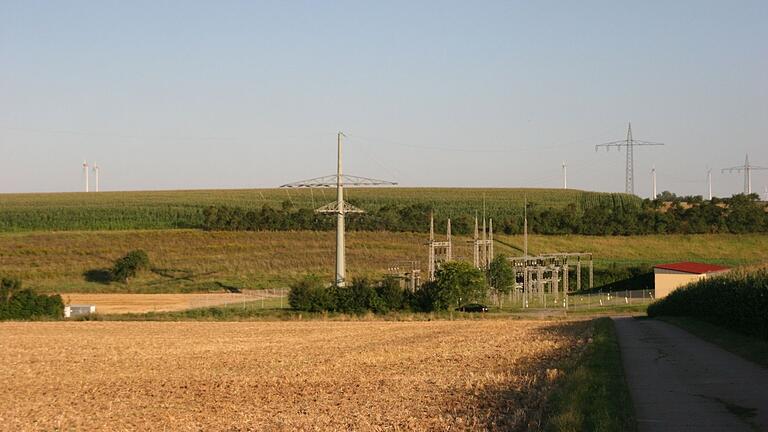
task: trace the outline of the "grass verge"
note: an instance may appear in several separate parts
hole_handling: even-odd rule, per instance
[[[610,318],[595,319],[593,339],[576,363],[566,370],[565,377],[549,398],[544,431],[556,432],[575,431],[636,431],[636,426],[633,409],[628,388],[625,381],[619,346],[613,322]]]
[[[677,326],[699,337],[741,357],[751,361],[764,367],[768,368],[768,341],[739,333],[712,324],[687,317],[659,317],[658,319]]]

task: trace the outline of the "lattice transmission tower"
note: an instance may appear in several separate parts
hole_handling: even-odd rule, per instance
[[[626,153],[626,163],[625,186],[625,192],[629,194],[634,194],[634,147],[639,146],[660,146],[665,144],[663,143],[639,140],[633,139],[632,132],[631,123],[629,121],[626,139],[596,145],[595,148],[596,152],[600,148],[605,148],[608,150],[612,147],[617,147],[620,152],[624,146]]]
[[[747,153],[744,165],[728,168],[722,169],[721,171],[722,173],[729,172],[729,173],[736,172],[744,172],[744,194],[748,195],[752,193],[751,172],[757,170],[768,170],[768,167],[755,166],[750,164]]]

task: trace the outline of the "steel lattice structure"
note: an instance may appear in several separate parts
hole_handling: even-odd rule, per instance
[[[623,146],[626,150],[626,164],[625,187],[625,192],[629,194],[634,194],[634,158],[633,160],[634,147],[639,146],[660,146],[665,144],[663,143],[638,140],[633,138],[632,134],[631,121],[628,125],[627,135],[626,139],[614,141],[596,145],[595,150],[596,152],[600,148],[606,148],[607,151],[612,147],[617,147],[620,152]]]
[[[722,173],[729,172],[729,173],[738,172],[744,172],[744,194],[748,195],[752,193],[751,174],[752,170],[768,170],[768,167],[755,166],[750,164],[747,153],[744,165],[729,168],[725,168],[721,170]]]

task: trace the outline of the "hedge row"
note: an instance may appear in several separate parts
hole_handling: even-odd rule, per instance
[[[0,281],[0,320],[5,320],[16,319],[23,320],[43,318],[48,318],[59,319],[63,317],[64,304],[60,295],[48,295],[38,294],[29,289],[21,289],[21,282],[17,279],[12,279],[2,278]]]
[[[424,312],[447,310],[472,302],[486,300],[488,289],[484,273],[465,262],[450,262],[443,265],[436,273],[435,281],[425,282],[415,293],[402,289],[397,279],[389,278],[374,282],[367,279],[355,279],[349,286],[341,287],[335,286],[327,287],[321,278],[311,275],[292,285],[289,295],[289,303],[293,309],[312,312],[334,312],[359,314],[368,312],[381,313],[406,310]]]
[[[650,305],[648,309],[648,316],[687,316],[768,340],[768,268],[754,271],[734,271],[724,275],[701,280],[674,291],[666,297]]]

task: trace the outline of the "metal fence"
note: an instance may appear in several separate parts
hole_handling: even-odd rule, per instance
[[[561,308],[566,309],[584,309],[606,307],[612,307],[648,304],[654,300],[653,290],[648,289],[630,290],[611,292],[586,293],[582,294],[571,293],[566,295],[561,293],[555,294],[538,292],[525,294],[521,292],[514,292],[500,298],[493,295],[490,300],[492,304],[497,306],[501,305],[501,309],[528,309],[532,308],[543,309]]]
[[[251,290],[244,290],[239,293],[218,293],[201,296],[197,296],[189,301],[189,309],[226,306],[233,307],[245,307],[253,309],[283,309],[289,307],[288,298],[289,288],[271,288],[273,289]]]

